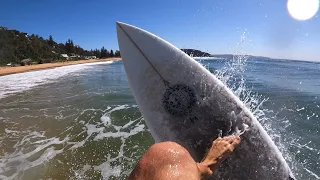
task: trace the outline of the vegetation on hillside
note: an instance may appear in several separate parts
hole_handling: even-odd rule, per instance
[[[10,64],[14,65],[21,64],[22,60],[28,59],[34,63],[48,63],[58,61],[71,60],[75,60],[97,58],[120,57],[120,51],[107,50],[106,48],[86,50],[80,46],[75,44],[73,40],[69,39],[64,43],[57,43],[51,35],[46,39],[37,35],[33,34],[30,35],[26,33],[15,30],[10,29],[0,26],[0,66]],[[191,56],[196,57],[210,57],[211,54],[194,49],[182,49],[185,53]]]
[[[208,53],[200,51],[201,50],[191,49],[181,49],[181,50],[190,56],[195,57],[211,57],[212,55]]]
[[[120,57],[120,53],[117,49],[115,52],[112,50],[107,50],[104,46],[100,49],[96,49],[86,50],[81,47],[77,45],[69,38],[65,43],[57,43],[51,35],[46,39],[34,34],[30,35],[26,33],[15,30],[9,29],[4,27],[0,27],[0,65],[5,65],[9,63],[14,64],[20,64],[22,59],[30,59],[36,63],[49,63],[49,62],[65,60],[66,58],[61,55],[66,54],[73,60],[86,59],[94,57],[99,58]]]

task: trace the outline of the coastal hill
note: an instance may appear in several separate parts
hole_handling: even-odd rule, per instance
[[[208,53],[200,51],[201,50],[191,49],[181,49],[181,50],[190,56],[195,57],[211,57],[212,55]]]
[[[47,38],[41,37],[35,34],[31,34],[26,33],[0,26],[0,66],[12,65],[41,64],[45,63],[58,62],[68,60],[74,60],[103,58],[114,57],[120,57],[120,51],[107,50],[106,48],[86,50],[79,45],[76,45],[73,40],[69,39],[64,43],[57,43],[51,35]],[[182,49],[185,53],[193,57],[211,57],[211,54],[194,49]]]
[[[120,51],[107,50],[104,46],[100,49],[96,49],[86,50],[80,46],[75,44],[70,38],[65,43],[61,43],[55,42],[53,37],[50,35],[47,39],[34,34],[29,35],[28,33],[22,32],[4,27],[0,27],[0,66],[3,66],[9,64],[15,65],[20,64],[25,64],[34,63],[38,64],[61,61],[70,60],[90,59],[101,58],[116,57],[120,57]]]
[[[79,45],[75,45],[74,40],[69,39],[64,43],[55,42],[51,35],[46,39],[34,34],[30,34],[11,29],[0,26],[0,66],[12,65],[39,64],[71,60],[94,59],[102,59],[112,57],[120,57],[120,51],[107,50],[106,48],[86,50]],[[230,54],[215,54],[213,55],[203,51],[195,49],[180,49],[187,54],[192,57],[211,57],[225,59],[232,59],[234,55]],[[252,56],[248,55],[248,59],[262,59],[267,60],[271,58],[264,57]]]

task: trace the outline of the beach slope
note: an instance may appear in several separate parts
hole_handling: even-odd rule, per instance
[[[71,65],[80,64],[97,62],[112,61],[117,60],[121,60],[121,58],[108,58],[106,59],[96,59],[84,60],[72,61],[60,62],[41,64],[31,65],[27,66],[9,67],[0,67],[0,76],[12,74],[25,72],[29,71],[45,69],[59,67]]]

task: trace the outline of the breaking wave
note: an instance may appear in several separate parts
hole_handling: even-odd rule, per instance
[[[66,66],[49,69],[20,73],[9,75],[4,76],[0,76],[0,99],[8,96],[12,94],[28,90],[36,86],[51,82],[52,82],[69,74],[78,72],[79,71],[94,67],[91,65],[108,64],[113,63],[113,61],[110,61],[106,62],[101,62],[82,64]]]

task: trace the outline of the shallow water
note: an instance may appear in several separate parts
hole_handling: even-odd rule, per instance
[[[122,63],[118,62],[80,65],[63,67],[59,68],[0,77],[0,179],[124,179],[131,170],[143,152],[154,142],[139,111],[129,87]],[[244,57],[238,57],[232,60],[201,60],[200,62],[230,87],[247,104],[283,153],[298,179],[320,179],[320,143],[318,139],[320,126],[319,121],[320,95],[319,86],[320,64],[312,62],[289,61],[252,59]]]

